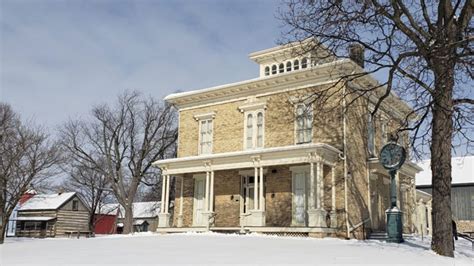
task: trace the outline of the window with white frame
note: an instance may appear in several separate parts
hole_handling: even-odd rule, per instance
[[[296,135],[296,144],[312,143],[313,116],[312,106],[301,103],[296,105],[296,117],[295,121]]]
[[[254,111],[249,111],[245,112],[245,149],[250,149],[263,148],[264,144],[264,114],[263,110],[256,110]]]
[[[200,131],[199,140],[199,154],[210,154],[212,153],[213,131],[213,119],[201,119],[203,120],[199,120],[199,133]]]

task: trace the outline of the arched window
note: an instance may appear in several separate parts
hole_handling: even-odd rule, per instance
[[[303,69],[307,68],[308,61],[307,58],[303,58],[301,62],[301,68]]]
[[[297,60],[295,60],[293,66],[294,66],[294,70],[298,70],[299,68],[299,61]]]
[[[267,67],[265,67],[264,74],[265,72],[265,76],[271,75],[270,74],[270,69],[267,65]]]
[[[248,114],[247,118],[246,139],[246,145],[247,149],[251,149],[253,146],[253,116],[252,114]]]
[[[286,63],[286,71],[288,72],[292,71],[292,65],[290,61]]]
[[[279,73],[283,73],[284,72],[284,68],[285,68],[283,63],[282,62],[279,66]]]
[[[261,112],[260,111],[257,115],[257,148],[262,148],[263,146],[263,113]]]
[[[272,67],[272,75],[275,74],[277,74],[277,67],[278,66],[274,65]]]

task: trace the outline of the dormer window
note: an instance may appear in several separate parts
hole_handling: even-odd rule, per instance
[[[277,67],[278,66],[274,65],[272,67],[272,75],[277,74]]]
[[[286,65],[286,71],[288,72],[292,71],[292,66],[291,62],[287,62]]]
[[[293,66],[294,66],[294,70],[298,70],[299,68],[299,60],[295,60]]]
[[[301,68],[303,69],[307,68],[308,60],[307,58],[303,58],[301,62]]]
[[[265,67],[264,74],[265,72],[265,76],[271,75],[270,74],[270,69],[267,65],[267,67]]]
[[[279,73],[283,73],[284,72],[284,68],[285,68],[283,63],[282,62],[279,66]]]

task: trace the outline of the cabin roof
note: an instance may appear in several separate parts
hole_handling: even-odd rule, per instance
[[[19,211],[34,210],[56,210],[76,195],[76,192],[64,192],[66,193],[44,194],[38,194],[34,196],[27,201],[19,209]]]

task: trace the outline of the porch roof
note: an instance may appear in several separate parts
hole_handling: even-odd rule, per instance
[[[415,163],[410,161],[406,161],[399,170],[399,172],[403,174],[414,178],[416,174],[423,170],[421,167],[420,167]],[[372,172],[382,173],[388,175],[388,170],[385,169],[381,164],[379,158],[371,158],[373,159],[369,159],[369,166]]]
[[[162,160],[154,162],[154,166],[160,167],[165,175],[192,173],[222,170],[241,169],[257,167],[262,167],[293,164],[308,163],[312,160],[322,160],[325,164],[334,165],[338,159],[338,155],[341,151],[330,145],[322,143],[312,143],[310,144],[297,145],[251,150],[194,156]]]

